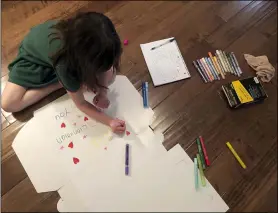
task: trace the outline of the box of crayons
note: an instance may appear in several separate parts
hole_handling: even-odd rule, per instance
[[[261,102],[268,97],[263,87],[259,81],[257,77],[252,77],[244,79],[233,81],[230,83],[223,85],[222,88],[223,91],[231,108],[237,108],[240,106],[248,104],[253,103]]]
[[[214,56],[209,51],[208,56],[210,57],[204,57],[200,59],[193,61],[193,64],[197,70],[201,77],[205,83],[214,81],[215,80],[225,79],[225,74],[229,73],[233,74],[239,77],[241,76],[242,72],[234,53],[232,52],[227,52],[220,50],[216,50],[216,52]]]

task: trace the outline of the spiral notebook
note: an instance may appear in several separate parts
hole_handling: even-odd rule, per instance
[[[174,37],[165,39],[144,44],[140,44],[141,49],[150,73],[154,86],[159,86],[165,84],[170,83],[181,80],[191,77],[177,44],[177,43]]]

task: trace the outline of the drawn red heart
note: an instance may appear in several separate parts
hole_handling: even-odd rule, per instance
[[[66,127],[65,123],[62,123],[61,126],[61,128],[65,128]]]
[[[89,119],[86,117],[84,117],[84,121],[87,121]]]
[[[126,135],[129,136],[130,134],[130,132],[128,131],[126,131]]]
[[[73,148],[73,142],[70,142],[68,145],[69,148]]]
[[[74,157],[73,156],[73,160],[74,164],[75,164],[79,163],[79,159]]]

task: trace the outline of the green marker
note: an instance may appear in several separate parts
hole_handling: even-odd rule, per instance
[[[200,158],[200,156],[201,155],[197,154],[197,160],[198,162],[200,175],[202,186],[206,186],[206,184],[203,170]]]
[[[203,169],[207,168],[206,167],[205,164],[205,160],[202,149],[201,144],[199,138],[196,139],[196,140],[198,148],[198,149],[200,156]]]

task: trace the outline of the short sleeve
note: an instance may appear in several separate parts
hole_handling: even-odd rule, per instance
[[[59,81],[61,82],[65,89],[71,92],[75,92],[78,91],[81,86],[81,83],[73,76],[66,72],[66,68],[64,64],[62,63],[58,63],[55,69],[56,73],[57,76]]]

